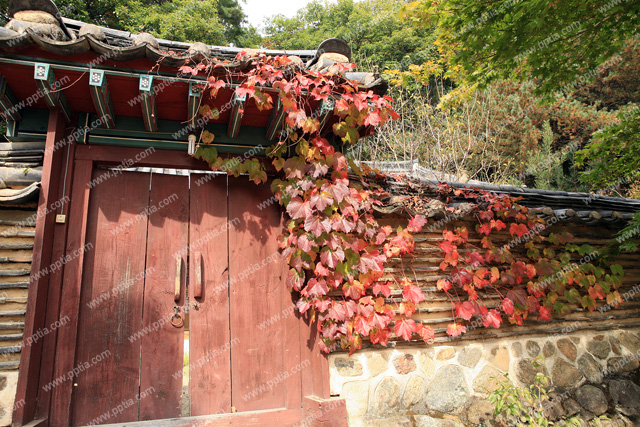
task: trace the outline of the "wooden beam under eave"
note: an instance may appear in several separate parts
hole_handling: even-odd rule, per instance
[[[140,78],[139,88],[141,97],[142,115],[146,130],[149,132],[157,132],[158,128],[157,119],[157,112],[153,78],[153,75],[141,75]]]
[[[277,99],[275,108],[273,108],[269,120],[266,131],[266,139],[270,141],[275,141],[282,130],[285,118],[285,113],[283,109],[282,104],[279,96]]]
[[[195,128],[198,119],[200,103],[201,98],[202,90],[196,83],[190,83],[189,86],[188,111],[188,117],[191,127]]]
[[[233,105],[229,121],[228,134],[229,138],[237,138],[241,125],[242,120],[244,113],[244,107],[246,100],[246,95],[242,96],[235,94],[233,101]]]
[[[36,63],[34,69],[34,78],[48,106],[52,108],[60,108],[64,116],[67,123],[71,121],[71,111],[68,103],[61,89],[62,83],[56,79],[50,64],[40,63]]]
[[[104,128],[111,129],[115,129],[115,117],[110,97],[108,84],[106,76],[103,70],[91,70],[89,79],[90,91],[94,106],[99,117],[101,123]]]
[[[326,125],[329,119],[335,108],[335,103],[334,99],[330,98],[326,101],[322,101],[317,111],[318,119],[320,124],[319,131],[322,132],[322,130]]]
[[[21,116],[19,111],[22,106],[17,101],[17,99],[8,84],[4,76],[0,75],[0,113],[9,121],[20,121],[22,117]]]

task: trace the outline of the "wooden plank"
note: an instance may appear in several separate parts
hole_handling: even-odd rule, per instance
[[[60,315],[61,319],[68,315],[70,322],[66,326],[58,331],[58,340],[56,346],[56,358],[54,366],[54,378],[60,378],[72,370],[74,366],[80,296],[80,289],[82,278],[83,253],[66,264],[62,285]],[[88,185],[91,180],[93,165],[91,161],[84,160],[75,162],[74,183],[72,190],[72,201],[69,214],[69,221],[76,226],[71,227],[68,234],[66,250],[69,253],[84,247],[85,243],[88,207],[89,203],[89,189]],[[69,424],[72,388],[72,382],[66,381],[52,389],[52,399],[50,411],[50,425],[57,425],[64,426]]]
[[[286,376],[300,377],[299,372],[291,372],[292,364],[287,360],[285,342],[286,313],[284,313],[283,292],[288,292],[284,282],[284,266],[275,263],[279,257],[277,239],[281,231],[280,224],[281,216],[276,208],[265,211],[258,209],[257,204],[272,196],[268,185],[256,185],[243,178],[229,178],[229,221],[237,221],[229,233],[230,321],[232,340],[238,341],[231,350],[232,384],[232,403],[239,412],[284,407],[289,403],[288,393],[300,390],[288,390]]]
[[[105,414],[109,414],[108,420],[116,422],[137,421],[139,412],[138,401],[140,382],[140,366],[141,344],[145,336],[154,336],[153,329],[143,329],[143,301],[147,223],[146,211],[149,205],[150,174],[126,172],[111,177],[93,188],[90,198],[86,237],[86,243],[94,246],[93,250],[87,252],[82,273],[82,287],[75,366],[89,366],[75,377],[72,425],[87,425]],[[105,359],[95,363],[95,358],[106,351],[110,352]],[[93,175],[94,179],[110,171],[96,170]],[[115,407],[121,409],[115,413],[111,412]]]
[[[152,391],[140,400],[140,420],[164,419],[181,416],[181,408],[184,327],[173,327],[169,321],[175,306],[181,307],[180,314],[184,320],[184,312],[187,254],[180,251],[188,245],[189,181],[188,176],[176,176],[152,174],[149,204],[149,216],[147,246],[146,275],[144,286],[143,328],[153,328],[153,331],[142,338],[141,371],[140,392]],[[179,273],[181,288],[179,301],[174,301],[174,281]],[[180,259],[180,270],[177,272],[176,258]]]
[[[55,360],[55,349],[58,332],[57,328],[43,338],[43,352],[39,380],[40,386],[36,411],[36,418],[44,418],[48,417],[51,398],[51,392],[42,388],[53,379],[53,372]],[[45,325],[52,325],[59,319],[61,291],[64,270],[60,269],[52,273],[50,278]],[[54,231],[52,247],[52,259],[59,259],[64,256],[66,247],[69,222],[67,221],[63,224],[56,224]],[[73,180],[74,163],[70,161],[69,168],[63,179],[60,180],[58,193],[61,200],[66,196],[70,199]],[[73,159],[76,145],[75,141],[62,149],[63,158]],[[55,213],[66,214],[68,219],[69,209],[69,201]]]
[[[57,191],[62,159],[61,152],[53,149],[56,143],[63,138],[65,125],[65,118],[63,113],[58,110],[52,110],[49,115],[48,127],[45,145],[46,151],[43,163],[43,171],[39,198],[35,240],[31,272],[36,273],[51,263],[51,247],[49,243],[52,237],[55,225],[53,212],[47,212],[49,206],[57,200]],[[38,342],[36,345],[25,347],[21,353],[19,381],[17,387],[16,402],[24,402],[24,405],[15,405],[13,413],[13,422],[22,425],[34,419],[36,406],[42,344]],[[44,325],[49,276],[42,275],[32,282],[29,291],[24,334],[28,338]]]
[[[329,370],[328,357],[320,352],[316,343],[320,339],[317,327],[317,322],[309,322],[307,316],[303,317],[299,317],[300,337],[299,343],[301,350],[301,359],[310,361],[310,365],[302,370],[302,397],[313,396],[323,398],[330,398],[330,393]]]
[[[214,175],[210,181],[197,186],[192,179],[190,201],[190,282],[189,295],[195,295],[198,277],[197,266],[201,268],[200,274],[202,298],[191,298],[190,321],[190,380],[191,416],[231,412],[231,385],[230,350],[232,345],[229,328],[228,262],[227,203],[227,175]]]

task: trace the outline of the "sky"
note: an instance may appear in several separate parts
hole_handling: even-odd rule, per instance
[[[265,18],[278,14],[282,14],[288,17],[294,16],[297,11],[312,1],[310,0],[246,0],[246,2],[243,6],[244,11],[248,16],[249,23],[257,27],[261,27]]]

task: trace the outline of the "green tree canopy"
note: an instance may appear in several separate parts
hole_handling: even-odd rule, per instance
[[[640,24],[640,0],[585,0],[579,1],[497,0],[493,1],[475,0],[423,0],[410,4],[411,17],[429,25],[436,24],[439,39],[443,45],[453,48],[452,63],[462,65],[470,80],[483,82],[491,79],[506,78],[537,79],[539,89],[546,93],[553,92],[564,86],[585,80],[614,55],[620,51],[625,41],[636,32]]]
[[[358,2],[351,0],[339,0],[335,3],[327,3],[315,0],[302,9],[292,18],[279,15],[268,20],[265,31],[266,35],[263,43],[269,48],[282,49],[313,49],[326,39],[335,37],[343,39],[349,43],[354,53],[354,62],[380,69],[405,67],[410,64],[421,63],[436,53],[433,43],[434,38],[431,30],[418,27],[400,17],[399,12],[404,2],[400,0],[366,0]]]
[[[111,28],[129,31],[135,33],[148,32],[158,37],[177,41],[190,42],[200,41],[208,44],[225,45],[232,43],[238,46],[249,47],[257,47],[261,41],[256,29],[247,24],[240,0],[65,0],[57,0],[56,4],[63,16]],[[0,0],[0,7],[6,18],[7,0]]]

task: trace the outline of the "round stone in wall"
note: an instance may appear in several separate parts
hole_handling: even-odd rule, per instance
[[[482,355],[482,350],[478,348],[464,348],[460,353],[458,357],[458,362],[463,366],[470,368],[474,368],[479,361]]]
[[[363,367],[359,361],[353,358],[347,357],[340,357],[335,359],[334,364],[336,369],[341,376],[346,377],[356,377],[362,375],[363,371]]]
[[[531,357],[537,357],[540,352],[540,345],[533,341],[527,341],[525,346],[528,354]]]
[[[557,345],[559,351],[570,361],[575,361],[577,354],[577,349],[574,343],[570,340],[566,338],[558,340]]]
[[[509,353],[507,347],[493,347],[490,352],[492,357],[489,357],[489,362],[495,366],[503,371],[509,371],[510,358]],[[514,345],[512,348],[515,354],[518,355]]]
[[[402,354],[397,356],[393,359],[393,363],[396,371],[400,374],[406,374],[415,371],[417,367],[416,363],[412,354]]]
[[[552,381],[554,385],[561,387],[572,387],[577,385],[584,377],[580,371],[570,364],[563,360],[559,359],[554,363],[552,370]]]
[[[546,342],[543,348],[543,355],[546,359],[552,356],[556,353],[556,349],[553,343],[549,342]]]
[[[457,365],[445,365],[436,372],[435,377],[427,389],[426,404],[429,409],[441,412],[448,413],[459,412],[464,411],[464,407],[469,398],[469,391],[467,386],[463,369]]]
[[[475,379],[473,381],[473,388],[476,393],[485,393],[489,394],[496,390],[499,386],[499,382],[504,378],[501,372],[496,368],[490,365],[485,365]]]
[[[452,348],[446,348],[441,350],[437,353],[436,360],[443,361],[451,359],[456,356],[455,355],[455,350]]]
[[[587,344],[587,350],[592,354],[600,359],[606,359],[611,351],[611,347],[607,339],[606,340],[604,335],[599,335],[590,340]]]
[[[388,360],[379,353],[374,353],[368,356],[367,365],[369,369],[370,376],[374,377],[388,370]]]
[[[367,412],[369,396],[369,383],[366,381],[354,381],[352,382],[348,382],[343,385],[340,397],[345,399],[347,411],[350,417],[358,417],[363,415]]]
[[[622,351],[620,346],[620,342],[614,336],[610,336],[609,339],[610,344],[613,352],[618,355],[622,354]]]
[[[419,403],[423,396],[426,383],[422,377],[418,376],[412,376],[407,383],[405,390],[402,397],[402,403],[405,408],[409,408]]]
[[[585,409],[597,416],[604,414],[608,409],[608,405],[607,398],[603,391],[596,387],[591,385],[585,385],[577,389],[575,394],[577,402]]]
[[[620,343],[634,354],[638,354],[638,351],[640,351],[640,339],[633,334],[629,332],[623,331],[617,337]]]
[[[640,367],[640,362],[634,357],[611,357],[607,362],[607,366],[609,371],[614,374],[617,373],[634,371]],[[640,401],[640,395],[639,398]]]
[[[383,413],[388,412],[397,407],[400,400],[400,395],[401,391],[400,386],[395,378],[391,377],[386,377],[377,385],[375,392],[375,407],[378,413]]]
[[[4,390],[6,388],[7,382],[7,377],[5,376],[0,376],[0,391]]]
[[[532,359],[523,359],[518,362],[518,368],[516,372],[518,379],[523,383],[527,385],[532,385],[535,381],[536,374],[540,372],[547,376],[548,372],[545,366],[543,365],[536,369],[533,365]]]
[[[589,382],[596,383],[600,382],[602,379],[602,367],[595,359],[591,354],[586,353],[578,359],[578,367],[583,374]]]
[[[512,345],[512,349],[515,356],[516,357],[521,357],[522,355],[522,345],[518,342],[517,342]]]
[[[640,415],[640,399],[638,398],[640,395],[640,387],[629,380],[624,379],[622,380],[613,380],[609,382],[609,393],[617,410],[623,414],[629,416],[636,416]]]

